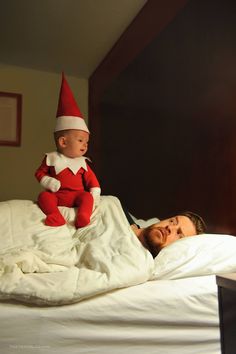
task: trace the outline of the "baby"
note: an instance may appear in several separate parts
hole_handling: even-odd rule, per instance
[[[57,151],[55,152],[47,153],[42,162],[35,175],[40,184],[46,189],[39,194],[38,203],[41,209],[46,215],[45,224],[49,226],[60,226],[67,223],[59,210],[57,206],[78,207],[76,216],[75,225],[76,228],[84,227],[89,224],[92,212],[95,206],[99,204],[100,195],[101,191],[99,183],[93,171],[87,163],[88,158],[84,156],[87,152],[89,139],[89,131],[78,107],[68,84],[63,73],[57,113],[56,126],[54,135]]]

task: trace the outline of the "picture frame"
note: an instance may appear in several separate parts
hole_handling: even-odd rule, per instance
[[[22,106],[22,95],[17,93],[0,92],[0,146],[21,146],[21,128]]]

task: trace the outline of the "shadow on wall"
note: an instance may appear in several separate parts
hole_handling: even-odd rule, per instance
[[[148,217],[157,216],[161,218],[185,209],[195,211],[205,218],[209,226],[209,231],[236,234],[236,219],[234,215],[236,208],[235,169],[235,146],[233,133],[236,127],[236,103],[235,99],[236,85],[236,2],[229,0],[192,0],[176,17],[141,53],[107,88],[101,100],[101,152],[102,158],[101,179],[104,194],[111,194],[119,196],[132,213],[140,217]]]

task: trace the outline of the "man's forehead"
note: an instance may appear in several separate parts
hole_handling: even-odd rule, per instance
[[[178,221],[179,226],[181,227],[182,231],[185,236],[189,236],[196,235],[197,231],[196,232],[196,228],[194,224],[189,217],[188,217],[184,215],[177,215],[176,217]]]

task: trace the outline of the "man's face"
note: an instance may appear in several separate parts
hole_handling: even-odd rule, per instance
[[[157,223],[150,226],[143,231],[144,239],[147,247],[153,255],[157,254],[162,248],[168,245],[181,238],[195,235],[197,234],[195,226],[191,220],[186,216],[178,215],[171,218],[163,220]]]

